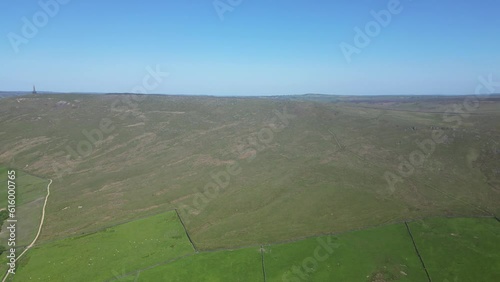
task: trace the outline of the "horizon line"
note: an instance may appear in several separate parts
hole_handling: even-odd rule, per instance
[[[500,93],[480,94],[336,94],[314,93],[290,94],[266,94],[244,95],[240,95],[236,94],[230,95],[198,94],[187,94],[165,93],[143,93],[121,92],[79,92],[41,91],[37,90],[37,94],[33,94],[32,91],[0,90],[0,93],[27,94],[33,95],[50,94],[70,94],[75,95],[79,94],[88,95],[151,95],[178,96],[195,96],[218,97],[266,97],[289,96],[305,96],[309,95],[311,96],[315,95],[320,96],[354,97],[375,97],[388,96],[392,97],[401,96],[448,96],[463,96],[476,95],[480,96],[491,95],[500,95]]]

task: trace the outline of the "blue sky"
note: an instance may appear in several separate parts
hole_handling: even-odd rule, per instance
[[[170,74],[152,93],[228,95],[269,95],[315,93],[353,95],[408,94],[470,94],[474,92],[478,76],[492,74],[498,77],[500,69],[500,2],[496,0],[470,1],[401,0],[399,14],[391,14],[391,20],[370,38],[370,43],[362,48],[347,61],[339,45],[343,42],[355,47],[355,26],[364,31],[366,25],[375,19],[370,11],[388,10],[389,0],[362,0],[358,1],[336,0],[243,0],[223,14],[223,21],[219,16],[212,0],[150,1],[123,1],[71,0],[65,4],[58,4],[58,11],[49,16],[37,1],[0,1],[0,90],[29,90],[33,83],[40,90],[78,92],[127,92],[141,84],[148,66],[159,66],[161,70]],[[23,17],[39,29],[32,38],[25,38]],[[221,8],[238,0],[220,0]],[[43,12],[47,15],[47,25],[37,26],[43,20]],[[58,3],[53,0],[41,0],[40,3]],[[32,18],[39,14],[38,23]]]

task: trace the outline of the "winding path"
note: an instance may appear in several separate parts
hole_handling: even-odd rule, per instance
[[[45,215],[45,211],[49,195],[50,195],[50,186],[52,183],[52,179],[49,179],[49,183],[47,186],[47,193],[42,210],[42,214],[40,223],[37,234],[33,240],[16,259],[15,261],[17,262],[35,243],[37,240],[41,232],[42,227],[43,227]],[[8,277],[10,273],[9,274],[8,270],[2,281],[3,282],[5,282]]]

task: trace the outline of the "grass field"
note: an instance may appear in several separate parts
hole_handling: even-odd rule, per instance
[[[222,251],[196,254],[192,256],[181,259],[171,263],[140,272],[137,276],[139,281],[170,281],[174,282],[195,281],[218,282],[228,281],[241,282],[251,282],[263,280],[261,261],[261,256],[259,248],[250,248],[231,251]]]
[[[32,248],[18,263],[19,270],[14,277],[14,281],[102,281],[115,278],[137,269],[194,252],[194,251],[175,212],[170,212],[108,228],[102,231],[92,234],[64,239]]]
[[[271,282],[322,281],[428,281],[426,273],[418,256],[412,241],[404,222],[370,229],[350,232],[333,236],[324,236],[287,243],[272,245],[263,247],[263,257],[266,280]],[[432,218],[408,223],[420,254],[433,281],[495,281],[499,270],[500,260],[498,245],[500,226],[494,218]],[[197,253],[162,264],[145,268],[117,281],[264,281],[260,248],[246,248],[235,250]]]
[[[19,206],[26,205],[45,197],[46,193],[46,187],[49,181],[29,174],[21,170],[16,170],[16,177],[17,182],[16,192],[17,198],[16,204]],[[2,180],[0,184],[0,208],[5,208],[7,205],[7,168],[3,167],[0,167],[0,176]]]
[[[467,218],[458,218],[450,219],[437,218],[414,222],[409,225],[420,253],[425,263],[431,278],[434,281],[497,281],[500,276],[500,222],[492,218],[477,218],[473,219]]]
[[[401,224],[387,226],[344,234],[336,236],[313,238],[293,243],[273,246],[266,248],[265,259],[267,281],[426,281],[426,275],[416,254],[405,226]]]

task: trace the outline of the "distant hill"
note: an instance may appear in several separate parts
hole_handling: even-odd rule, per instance
[[[14,92],[0,91],[0,99],[3,98],[11,97],[16,96],[20,96],[29,94],[31,93],[25,92]]]

